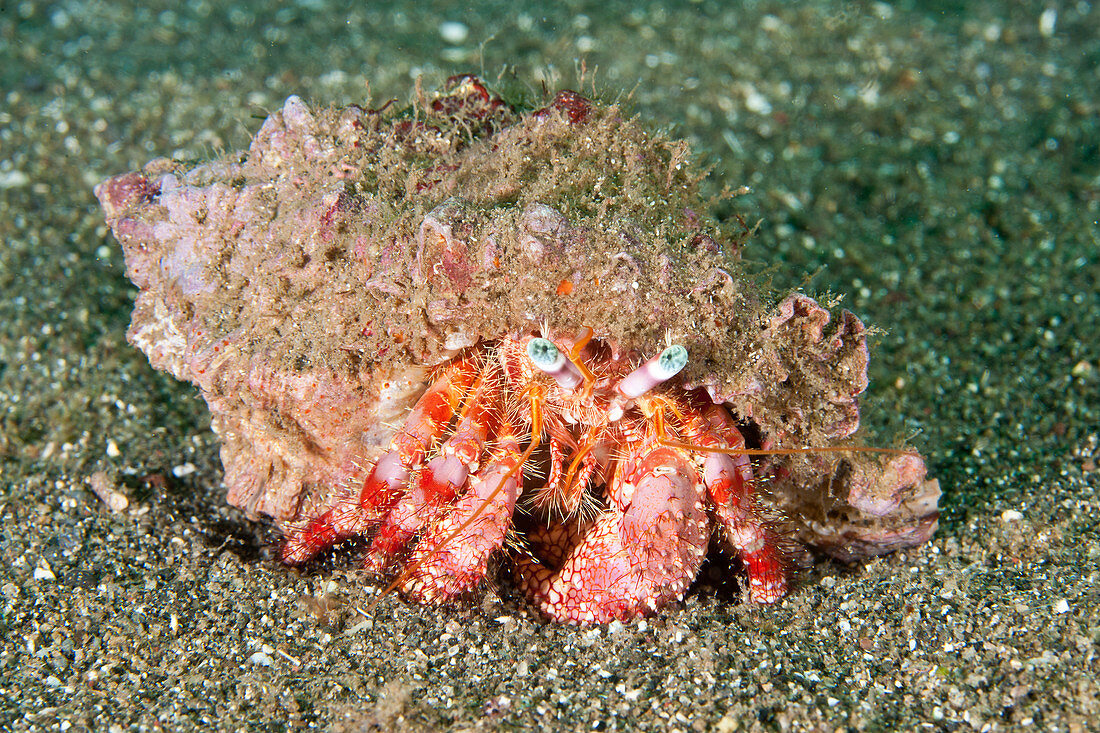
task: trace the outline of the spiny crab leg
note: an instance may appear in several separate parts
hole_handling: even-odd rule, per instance
[[[785,562],[772,528],[761,516],[754,498],[754,480],[749,458],[745,453],[707,452],[703,463],[703,478],[715,515],[729,542],[738,553],[748,578],[750,599],[759,603],[774,603],[784,596],[787,588]],[[692,441],[706,447],[744,448],[744,438],[725,409],[712,404],[705,404],[696,412],[690,411],[683,427]]]
[[[665,447],[703,453],[703,482],[716,518],[727,539],[738,553],[748,578],[750,599],[759,603],[774,603],[785,595],[787,586],[784,556],[777,543],[774,530],[761,515],[754,499],[754,479],[744,439],[729,413],[722,407],[700,400],[690,404],[681,404],[661,398],[652,400],[647,403],[658,444]],[[688,443],[670,439],[664,419],[665,410],[672,411],[679,429],[687,438]]]
[[[673,401],[657,406],[653,418],[658,441],[662,446],[705,453],[703,465],[704,481],[717,519],[730,543],[738,552],[748,577],[750,598],[759,603],[774,603],[785,595],[787,588],[785,562],[773,527],[761,517],[755,501],[754,481],[749,456],[865,450],[863,446],[830,446],[821,448],[767,449],[749,449],[730,414],[722,406],[701,402],[679,409]],[[670,438],[664,423],[664,410],[667,406],[674,413],[687,441],[680,441]],[[894,449],[866,448],[868,452],[903,453]]]
[[[282,550],[282,561],[291,564],[303,563],[321,551],[344,539],[364,533],[386,515],[401,496],[407,483],[410,471],[421,463],[427,451],[436,441],[450,422],[478,372],[476,361],[472,358],[460,358],[445,367],[417,402],[404,424],[391,440],[389,450],[375,462],[358,493],[343,496],[327,511],[287,534],[287,541]]]
[[[440,548],[446,546],[460,533],[477,520],[486,509],[508,485],[509,480],[518,476],[517,481],[522,486],[522,467],[540,444],[543,430],[543,395],[532,385],[523,395],[527,400],[530,411],[531,432],[530,443],[526,449],[497,485],[466,519],[439,544]],[[368,608],[373,608],[381,599],[405,583],[405,578],[415,576],[420,563],[427,561],[431,556],[417,558],[407,564],[400,575],[386,587],[378,597]],[[502,423],[510,427],[507,418],[502,418]]]
[[[560,506],[566,516],[572,515],[578,510],[589,480],[594,472],[598,461],[592,451],[597,447],[599,438],[599,430],[591,427],[582,438],[563,480],[557,492]]]
[[[548,441],[548,449],[550,457],[549,473],[546,477],[545,490],[536,498],[540,504],[553,502],[562,479],[564,459],[564,453],[562,449],[562,441],[551,432]]]
[[[485,577],[490,556],[503,545],[506,534],[511,524],[516,501],[522,488],[522,456],[512,426],[505,420],[498,429],[497,456],[489,459],[482,470],[469,479],[469,489],[420,539],[405,569],[398,578],[399,588],[409,596],[423,602],[436,602],[453,598],[474,590]]]
[[[471,471],[477,471],[480,459],[489,437],[495,433],[500,419],[499,402],[502,386],[495,362],[488,361],[467,398],[461,417],[451,435],[445,440],[436,456],[416,472],[405,493],[386,516],[367,554],[366,564],[368,568],[379,572],[385,570],[385,565],[402,551],[411,538],[445,505],[461,492]]]
[[[544,485],[535,495],[534,500],[536,505],[547,510],[551,514],[566,516],[572,515],[579,505],[588,476],[591,472],[589,465],[593,459],[589,457],[595,441],[587,436],[573,450],[572,459],[567,470],[563,471],[565,454],[562,449],[563,440],[552,431],[549,439],[550,463],[550,470]],[[574,477],[583,460],[585,467],[583,480],[578,486],[574,484]]]

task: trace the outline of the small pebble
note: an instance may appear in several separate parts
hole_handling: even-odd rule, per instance
[[[1063,598],[1056,602],[1053,606],[1053,613],[1061,615],[1069,612],[1070,608],[1068,600]]]
[[[1005,510],[1001,516],[1002,521],[1006,522],[1019,521],[1023,519],[1023,514],[1016,510]]]
[[[23,187],[30,183],[30,177],[22,171],[15,169],[14,170],[0,171],[0,189],[5,189]]]
[[[1076,377],[1088,377],[1093,371],[1093,365],[1088,361],[1082,360],[1075,364],[1071,371],[1071,374]]]
[[[196,471],[196,467],[191,462],[187,462],[173,467],[172,472],[176,478],[182,478],[192,474]]]
[[[453,44],[459,44],[465,41],[470,33],[468,27],[463,23],[455,21],[447,21],[440,24],[439,28],[439,32],[444,41]]]
[[[253,664],[263,666],[271,666],[275,663],[272,657],[262,652],[255,652],[248,660]]]
[[[56,581],[56,576],[48,564],[43,560],[39,566],[35,570],[33,576],[35,580],[52,581]]]
[[[127,509],[129,501],[126,495],[117,490],[115,483],[105,471],[96,471],[89,476],[88,482],[92,490],[111,511],[117,513]]]
[[[1041,36],[1048,38],[1054,35],[1057,18],[1057,9],[1052,7],[1047,7],[1041,14],[1039,20],[1039,31]]]
[[[718,733],[732,733],[740,728],[740,724],[739,719],[727,714],[715,724],[715,731]]]

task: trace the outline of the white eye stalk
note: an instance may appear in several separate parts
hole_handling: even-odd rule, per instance
[[[625,396],[632,399],[640,396],[679,373],[686,365],[688,358],[688,351],[682,346],[677,344],[668,347],[660,354],[648,360],[621,380],[617,386],[618,391]]]
[[[548,339],[537,337],[531,340],[527,346],[527,354],[533,364],[539,369],[554,378],[562,389],[571,392],[583,382],[583,376],[576,366]]]

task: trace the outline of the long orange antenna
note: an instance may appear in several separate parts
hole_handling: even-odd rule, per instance
[[[741,447],[725,446],[706,446],[671,440],[663,436],[657,440],[663,446],[701,452],[756,456],[805,454],[833,452],[839,453],[854,452],[877,453],[900,455],[920,455],[915,451],[858,445],[846,446],[830,446],[795,448],[753,449]]]
[[[919,455],[917,451],[857,445],[762,449],[753,449],[741,446],[709,446],[675,440],[669,437],[664,417],[664,408],[678,412],[673,402],[666,403],[661,399],[653,413],[654,430],[658,438],[658,442],[661,446],[706,453],[720,453],[730,455],[765,456],[772,455],[787,455],[825,453],[843,453],[856,452],[898,455]]]

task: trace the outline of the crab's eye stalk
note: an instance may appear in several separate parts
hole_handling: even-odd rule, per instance
[[[648,360],[621,380],[617,386],[619,392],[629,398],[635,398],[645,393],[679,373],[686,365],[688,358],[688,351],[682,346],[677,344],[668,347],[660,354]]]
[[[539,369],[554,378],[562,389],[572,392],[583,380],[583,376],[574,364],[548,339],[537,337],[531,340],[527,346],[527,354],[532,363]]]

